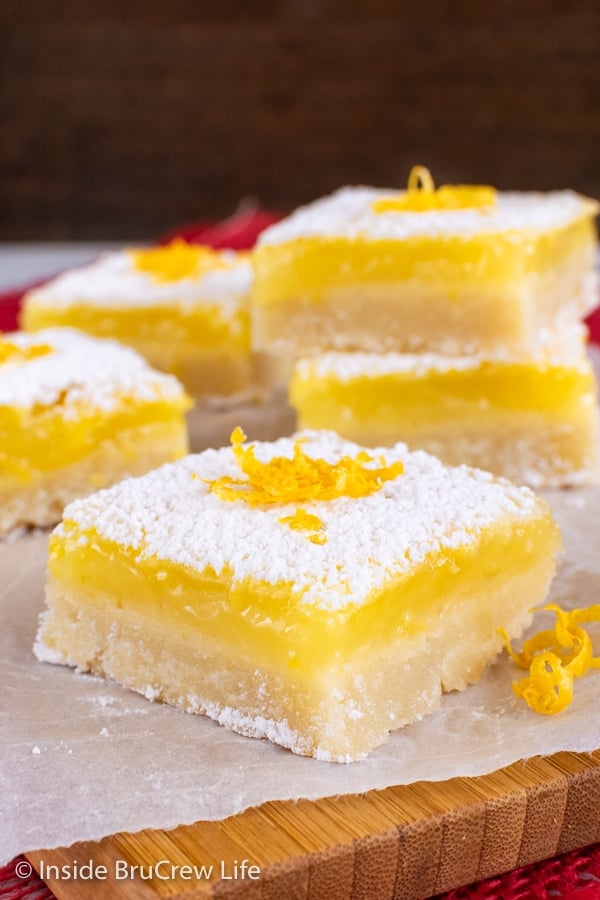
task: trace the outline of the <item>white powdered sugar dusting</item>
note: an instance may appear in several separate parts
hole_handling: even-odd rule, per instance
[[[397,195],[399,191],[359,187],[345,187],[330,195],[297,210],[285,220],[268,228],[259,238],[259,246],[278,244],[300,238],[312,236],[403,240],[415,236],[437,236],[470,235],[519,231],[539,232],[565,226],[583,216],[594,216],[598,207],[591,201],[571,191],[560,191],[545,193],[498,193],[494,207],[469,208],[450,210],[375,212],[372,208],[373,201]]]
[[[103,255],[90,265],[64,273],[44,285],[29,292],[25,301],[36,305],[63,308],[73,305],[89,305],[108,309],[165,305],[187,311],[199,304],[217,307],[226,318],[233,318],[247,299],[252,287],[252,267],[246,256],[239,256],[233,251],[223,251],[218,255],[226,266],[205,271],[195,277],[188,277],[166,282],[157,281],[152,275],[138,270],[129,252],[125,250]]]
[[[95,532],[129,550],[139,562],[148,559],[166,560],[202,571],[210,567],[218,574],[231,571],[234,584],[247,578],[272,584],[286,583],[301,602],[332,610],[364,602],[371,592],[441,550],[476,543],[481,530],[501,522],[519,521],[540,514],[540,502],[528,488],[516,487],[487,473],[466,467],[448,468],[425,452],[410,453],[403,443],[394,447],[371,449],[372,467],[404,461],[404,473],[384,483],[377,492],[359,499],[344,497],[328,501],[304,501],[251,508],[244,500],[224,501],[212,492],[207,482],[225,476],[244,478],[230,448],[204,451],[68,505],[59,535],[77,526],[70,540],[86,540],[85,532]],[[334,464],[345,455],[355,458],[362,448],[330,432],[303,431],[305,454]],[[323,545],[310,542],[305,534],[280,523],[279,518],[293,515],[299,507],[321,518],[327,539]],[[255,445],[256,458],[293,457],[293,437]]]
[[[432,371],[442,372],[475,370],[481,363],[476,357],[451,357],[430,353],[415,354],[391,352],[387,353],[351,352],[329,352],[315,357],[302,359],[296,363],[295,374],[302,379],[323,378],[334,376],[340,381],[348,381],[363,377],[375,377],[399,373],[411,373],[417,377],[421,377]]]
[[[559,366],[582,372],[590,371],[590,363],[585,354],[581,343],[577,342],[547,355],[534,356],[525,360],[509,353],[465,356],[447,356],[426,352],[418,354],[391,352],[387,353],[353,352],[330,352],[314,357],[299,360],[295,367],[296,377],[305,380],[333,377],[342,383],[365,377],[370,378],[405,374],[417,378],[423,378],[432,373],[470,372],[475,373],[484,365],[494,363],[500,366],[525,365],[536,367]]]
[[[26,408],[51,406],[60,401],[65,417],[76,413],[79,406],[83,404],[89,409],[109,412],[120,405],[125,397],[141,402],[180,398],[183,394],[183,388],[174,376],[158,373],[136,352],[113,341],[96,339],[68,328],[50,328],[31,334],[19,332],[4,335],[4,339],[22,348],[45,344],[53,348],[52,352],[28,360],[11,362],[10,357],[0,368],[0,406]]]

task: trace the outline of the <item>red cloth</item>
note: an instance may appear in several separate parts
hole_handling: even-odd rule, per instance
[[[0,293],[0,332],[13,330],[18,327],[17,323],[18,313],[20,306],[20,302],[24,292],[24,288],[18,290]]]
[[[600,345],[600,306],[588,317],[586,321],[590,334],[590,340]],[[599,298],[598,297],[600,303],[600,296]]]
[[[244,250],[252,248],[260,233],[269,226],[280,220],[281,215],[268,211],[251,209],[245,210],[241,208],[234,216],[221,222],[201,222],[185,225],[161,238],[159,243],[167,243],[178,236],[192,243],[201,243],[217,249],[225,249]]]

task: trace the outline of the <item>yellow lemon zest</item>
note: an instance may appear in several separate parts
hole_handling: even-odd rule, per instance
[[[318,516],[308,513],[305,509],[298,507],[294,515],[279,518],[279,522],[289,526],[292,530],[303,531],[309,531],[314,533],[307,536],[310,541],[316,544],[325,544],[327,539],[324,533],[324,524]]]
[[[17,345],[1,337],[0,338],[0,365],[7,363],[19,363],[28,361],[48,354],[54,352],[54,348],[47,344],[35,344],[23,347]]]
[[[177,237],[167,245],[141,249],[131,249],[129,253],[137,270],[152,276],[156,282],[163,283],[172,282],[191,277],[199,277],[212,270],[227,268],[227,264],[219,253],[208,247],[189,243]]]
[[[587,631],[578,624],[582,622],[600,621],[600,604],[567,612],[555,604],[549,604],[542,609],[554,612],[556,616],[554,628],[541,631],[523,643],[520,653],[515,652],[505,631],[499,630],[509,655],[520,668],[529,670],[529,675],[512,685],[515,695],[524,699],[533,710],[543,714],[554,714],[566,708],[572,700],[574,679],[581,677],[591,668],[600,668],[600,657],[594,657],[591,639]]]
[[[398,212],[418,212],[440,210],[451,210],[493,207],[496,202],[496,192],[494,188],[483,185],[443,185],[437,190],[429,170],[423,166],[414,166],[409,175],[407,191],[375,200],[370,204],[375,213]]]
[[[242,446],[247,437],[238,426],[232,433],[231,438],[235,458],[246,479],[235,479],[225,475],[214,481],[206,481],[213,493],[227,501],[242,500],[252,506],[312,501],[325,501],[343,497],[358,498],[368,496],[381,488],[384,482],[394,479],[403,472],[404,468],[401,461],[379,468],[369,468],[362,464],[374,461],[369,456],[361,455],[360,460],[344,457],[334,464],[307,456],[302,448],[303,439],[295,440],[293,458],[277,457],[265,462],[256,459],[254,445]]]
[[[573,677],[563,666],[559,657],[549,651],[545,651],[532,660],[529,676],[513,684],[513,691],[517,697],[522,698],[536,712],[547,715],[555,714],[563,710],[570,704],[573,694]]]

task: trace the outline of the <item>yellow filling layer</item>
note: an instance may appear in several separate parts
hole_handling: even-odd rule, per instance
[[[337,612],[302,603],[302,597],[287,583],[269,584],[248,579],[234,584],[230,570],[217,575],[210,568],[202,571],[156,558],[139,560],[137,550],[112,543],[94,531],[86,533],[87,543],[79,543],[81,532],[75,522],[65,521],[65,535],[54,534],[50,544],[50,572],[69,590],[81,597],[81,601],[114,610],[115,617],[121,607],[135,611],[139,616],[179,630],[193,644],[195,634],[234,659],[283,674],[293,671],[294,679],[313,683],[338,667],[353,663],[357,657],[384,652],[393,642],[441,627],[440,612],[446,606],[480,594],[484,603],[487,590],[528,569],[539,557],[555,550],[559,541],[557,529],[548,512],[541,508],[539,516],[515,528],[502,523],[484,531],[472,545],[433,554],[413,570],[395,578],[360,606],[350,604]]]
[[[259,306],[266,306],[297,297],[308,298],[317,303],[329,289],[359,285],[406,283],[431,287],[440,285],[445,297],[473,285],[492,288],[509,284],[519,284],[525,277],[550,271],[572,254],[589,248],[591,265],[595,243],[595,229],[593,217],[585,216],[567,226],[539,234],[527,231],[463,236],[415,236],[403,240],[331,237],[320,236],[299,238],[282,244],[259,246],[254,254],[255,281],[254,302]]]
[[[68,418],[60,404],[31,410],[14,407],[0,407],[0,480],[14,479],[26,484],[35,473],[60,468],[85,457],[103,440],[109,440],[119,431],[143,426],[150,423],[180,422],[183,427],[182,415],[191,405],[188,399],[137,403],[130,397],[123,397],[120,405],[110,412],[87,408],[83,405],[76,409],[69,407]],[[132,448],[132,453],[138,453],[137,448]]]
[[[249,310],[243,305],[231,319],[225,317],[217,305],[198,304],[188,310],[175,305],[154,305],[132,308],[108,308],[81,303],[62,308],[38,304],[33,300],[26,304],[22,317],[22,326],[26,331],[34,332],[47,327],[62,326],[75,328],[92,335],[113,338],[136,348],[147,358],[173,359],[200,351],[221,349],[232,354],[248,354],[250,350]]]
[[[301,428],[339,427],[343,431],[344,423],[375,423],[380,426],[400,429],[425,427],[448,420],[454,422],[459,418],[476,420],[498,413],[530,410],[559,418],[568,414],[570,419],[579,408],[584,415],[593,401],[595,388],[593,371],[552,365],[485,363],[466,371],[454,370],[442,372],[431,369],[423,374],[415,372],[403,372],[372,376],[362,376],[343,381],[334,374],[304,378],[296,371],[291,384],[291,402],[299,411]]]

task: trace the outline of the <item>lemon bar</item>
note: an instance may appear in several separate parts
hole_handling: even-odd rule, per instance
[[[184,414],[191,403],[175,378],[155,372],[132,350],[111,342],[94,339],[69,329],[45,329],[35,335],[16,333],[0,337],[0,535],[21,524],[44,526],[58,522],[66,503],[130,475],[139,475],[160,464],[179,458],[188,450]]]
[[[430,351],[449,355],[488,354],[504,349],[525,354],[534,351],[546,331],[586,313],[597,304],[595,262],[597,203],[570,191],[544,193],[503,193],[477,186],[446,186],[436,190],[428,179],[417,178],[406,192],[350,186],[299,210],[261,234],[255,254],[254,335],[256,346],[279,355],[301,357],[329,351],[408,352]]]
[[[69,505],[51,539],[46,611],[42,615],[36,647],[38,659],[108,676],[148,697],[208,716],[243,735],[269,739],[300,754],[343,763],[359,759],[386,739],[390,731],[420,718],[439,706],[442,691],[462,689],[476,680],[502,647],[499,626],[514,637],[529,623],[531,607],[542,601],[554,571],[559,535],[546,503],[529,491],[469,467],[449,468],[424,452],[410,453],[404,445],[368,451],[329,432],[306,432],[270,443],[243,444],[238,428],[233,447],[205,451]]]
[[[332,428],[346,438],[369,445],[392,445],[402,439],[413,449],[425,449],[450,465],[469,464],[533,487],[569,486],[598,483],[600,477],[598,401],[593,367],[582,351],[574,356],[565,351],[563,358],[518,360],[469,357],[445,357],[429,353],[407,354],[330,353],[297,362],[290,387],[291,401],[298,411],[300,428]]]
[[[125,250],[104,255],[91,265],[64,274],[26,294],[21,324],[28,332],[51,326],[70,326],[96,336],[114,338],[135,348],[156,368],[176,375],[191,396],[200,401],[231,402],[259,390],[263,377],[262,360],[250,350],[249,308],[252,274],[248,254],[220,251],[176,240],[166,246]]]

